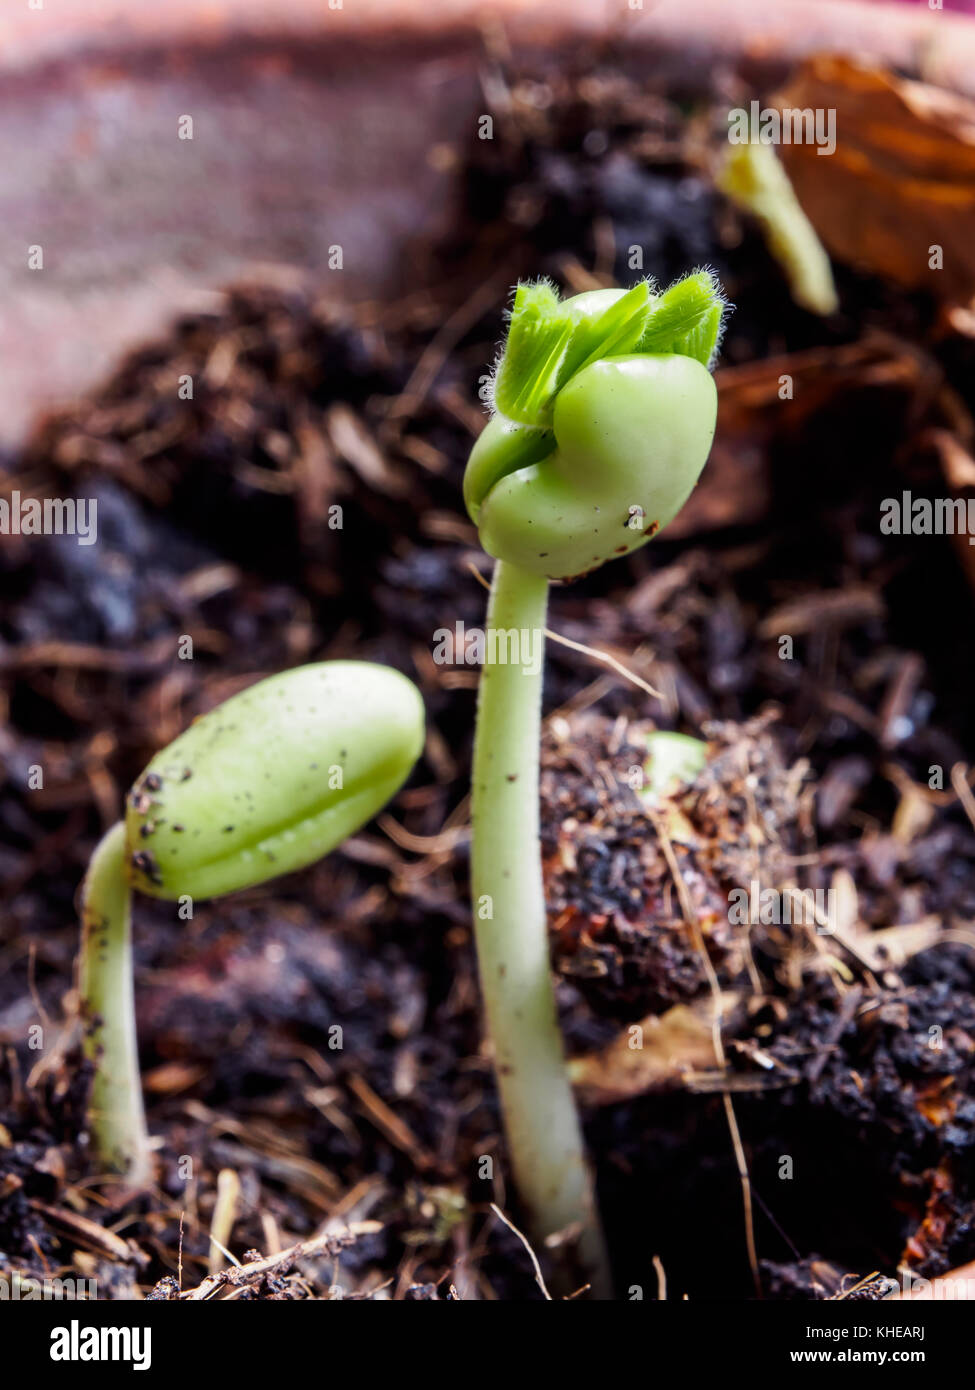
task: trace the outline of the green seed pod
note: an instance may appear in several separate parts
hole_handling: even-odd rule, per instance
[[[542,460],[502,476],[480,501],[478,523],[481,543],[488,554],[550,579],[570,579],[640,547],[674,518],[691,492],[708,457],[716,421],[717,398],[713,380],[705,367],[692,358],[674,355],[630,356],[602,360],[584,369],[558,394],[554,409],[555,450]],[[482,450],[489,454],[505,438],[507,422],[496,415],[477,441],[472,459]]]
[[[508,340],[496,377],[495,402],[498,408],[472,450],[465,476],[465,500],[488,554],[548,579],[571,579],[645,544],[680,511],[707,461],[716,422],[717,395],[709,370],[725,304],[711,276],[701,271],[655,297],[644,282],[630,291],[591,291],[560,303],[548,285],[519,287]]]
[[[424,712],[420,695],[410,681],[390,668],[357,661],[336,661],[304,666],[263,680],[202,717],[152,760],[129,794],[125,821],[132,885],[149,895],[172,900],[183,895],[207,898],[237,891],[301,868],[323,857],[380,810],[407,778],[424,745]]]

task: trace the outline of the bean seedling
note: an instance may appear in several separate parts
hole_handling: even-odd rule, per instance
[[[563,301],[547,282],[517,286],[505,347],[494,378],[494,413],[471,452],[464,479],[465,501],[484,548],[496,561],[488,611],[488,640],[480,684],[472,780],[472,896],[481,982],[513,1172],[536,1236],[543,1238],[572,1227],[580,1231],[579,1252],[596,1296],[609,1296],[608,1269],[558,1026],[551,978],[539,837],[539,771],[542,672],[504,660],[511,647],[496,634],[531,631],[541,643],[550,580],[569,580],[642,546],[677,514],[696,482],[710,451],[716,417],[716,391],[709,369],[717,348],[725,304],[714,277],[701,270],[657,295],[646,281],[629,290],[594,290]]]
[[[190,901],[233,893],[309,865],[331,851],[381,809],[406,780],[424,745],[424,713],[420,695],[409,680],[389,668],[364,662],[334,661],[301,667],[261,681],[203,716],[151,761],[128,795],[125,819],[112,827],[96,847],[83,885],[80,989],[85,1053],[95,1066],[89,1123],[97,1157],[105,1168],[122,1173],[132,1188],[148,1182],[151,1166],[138,1065],[132,973],[131,906],[133,888],[156,898]]]

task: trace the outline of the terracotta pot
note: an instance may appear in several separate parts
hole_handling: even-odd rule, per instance
[[[8,7],[0,22],[0,126],[5,154],[0,201],[7,251],[0,264],[0,296],[7,328],[0,342],[0,443],[15,444],[42,410],[93,384],[126,347],[161,329],[167,318],[260,263],[297,267],[327,278],[336,294],[355,297],[388,291],[405,282],[411,242],[438,229],[449,210],[452,173],[444,148],[472,138],[485,101],[479,82],[486,30],[526,55],[592,46],[594,36],[623,38],[628,67],[701,85],[719,53],[761,85],[780,80],[797,57],[823,47],[884,59],[944,85],[975,89],[975,21],[923,8],[825,0],[643,0],[607,5],[606,0],[491,0],[441,0],[428,7],[396,0],[360,0],[332,10],[324,0],[292,0],[270,7],[265,0],[61,0],[56,8]],[[43,269],[27,268],[33,247],[41,247]],[[192,117],[192,139],[180,138],[181,118]],[[335,246],[342,247],[342,271],[329,268]]]

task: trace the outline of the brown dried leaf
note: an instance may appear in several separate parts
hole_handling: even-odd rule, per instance
[[[693,1072],[714,1070],[718,1063],[713,1043],[714,1000],[710,997],[692,1005],[675,1005],[659,1016],[650,1015],[637,1024],[630,1025],[603,1050],[574,1059],[570,1064],[571,1080],[587,1103],[601,1105],[622,1101],[647,1092],[682,1086]],[[722,1014],[729,1013],[738,1000],[735,994],[724,994],[722,998]]]
[[[782,157],[799,200],[829,251],[837,258],[912,288],[924,287],[942,299],[968,302],[975,291],[975,103],[964,97],[870,68],[843,57],[820,55],[809,59],[773,103],[779,108],[836,110],[836,150],[832,155],[821,155],[814,143],[783,145]],[[929,247],[942,246],[944,270],[929,269]]]

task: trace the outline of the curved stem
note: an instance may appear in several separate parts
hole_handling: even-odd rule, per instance
[[[542,667],[548,581],[500,561],[496,565],[488,612],[486,651],[479,691],[472,788],[472,878],[474,918],[480,974],[508,1145],[518,1191],[526,1204],[535,1234],[543,1237],[575,1224],[581,1228],[579,1250],[596,1297],[610,1297],[607,1263],[583,1148],[581,1130],[565,1062],[551,978],[539,835],[539,775]]]
[[[90,1105],[90,1124],[96,1155],[106,1169],[124,1174],[131,1186],[144,1186],[151,1180],[151,1160],[143,1105],[136,1036],[131,939],[131,890],[126,873],[126,841],[124,824],[116,823],[96,846],[81,890],[82,933],[79,981],[84,1032],[83,1053],[96,1065]]]

